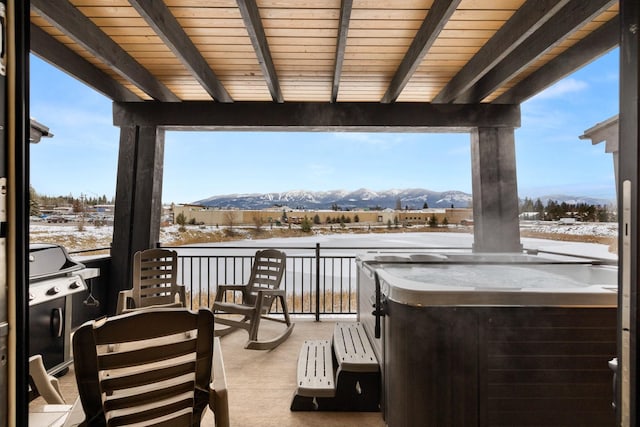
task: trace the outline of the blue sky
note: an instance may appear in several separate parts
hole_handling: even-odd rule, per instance
[[[309,190],[317,191],[366,188],[373,190],[420,187],[436,191],[455,190],[472,192],[469,134],[312,133],[238,132],[166,132],[163,203],[187,203],[220,194]],[[522,125],[515,133],[519,197],[524,198],[555,194],[615,199],[615,180],[611,155],[604,153],[604,144],[593,146],[590,141],[577,138],[586,130],[618,113],[618,78],[619,58],[617,48],[521,105]],[[49,127],[54,136],[30,147],[31,159],[31,184],[40,195],[115,196],[119,129],[113,126],[111,103],[107,98],[32,55],[31,60],[31,117]]]

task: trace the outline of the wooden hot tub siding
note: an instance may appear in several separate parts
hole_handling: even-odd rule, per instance
[[[616,308],[510,307],[415,307],[388,301],[387,315],[384,319],[385,352],[384,407],[385,419],[390,426],[614,426],[616,414],[612,408],[612,373],[607,363],[616,353]]]

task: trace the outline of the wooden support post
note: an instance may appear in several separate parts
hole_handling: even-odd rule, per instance
[[[473,207],[474,225],[474,252],[515,252],[521,250],[518,216],[518,209],[514,133],[513,128],[476,128],[471,134],[472,174]]]
[[[111,313],[115,312],[118,291],[131,288],[131,267],[133,255],[136,251],[154,247],[159,240],[159,232],[162,209],[162,190],[164,143],[164,130],[157,127],[128,126],[121,128],[114,221],[114,231],[111,254],[112,258],[111,285],[109,290],[107,312]]]

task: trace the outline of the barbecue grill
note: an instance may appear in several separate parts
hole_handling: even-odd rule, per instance
[[[72,260],[63,246],[51,244],[31,244],[29,254],[29,317],[30,355],[41,354],[45,367],[50,374],[64,373],[71,362],[70,339],[72,320],[72,295],[88,289],[85,280],[99,276],[99,269],[93,268],[86,268],[82,263]]]

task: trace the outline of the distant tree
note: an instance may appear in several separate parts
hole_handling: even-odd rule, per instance
[[[535,211],[533,200],[527,197],[525,197],[525,198],[521,204],[519,209],[520,213],[527,212],[531,212]]]
[[[359,223],[360,221],[359,216],[356,214],[354,217],[354,221],[355,223]]]
[[[314,215],[313,219],[313,223],[317,225],[321,224],[320,218],[318,214]]]
[[[598,206],[596,211],[596,215],[597,221],[602,222],[606,222],[610,221],[610,218],[607,206]]]
[[[387,228],[390,229],[392,228],[392,223],[390,219],[387,222]]]
[[[301,222],[301,230],[304,232],[311,232],[312,228],[312,222],[306,215]]]
[[[234,235],[235,231],[234,227],[236,224],[235,212],[230,210],[224,213],[224,225],[226,225],[225,233],[230,236]]]
[[[30,216],[40,216],[41,214],[40,199],[35,190],[32,186],[29,186],[29,198]]]
[[[252,218],[255,228],[258,233],[262,231],[262,227],[263,227],[265,222],[262,216],[257,214],[252,217]]]
[[[448,226],[449,223],[447,217],[444,217],[443,220],[442,225],[444,226]]]
[[[438,221],[435,215],[436,214],[432,214],[428,221],[428,225],[431,227],[437,227],[438,225]]]
[[[397,216],[395,216],[394,219],[394,224],[395,228],[398,228],[399,224],[399,220]]]
[[[533,212],[534,211],[538,213],[538,219],[540,220],[544,220],[544,205],[543,205],[541,200],[538,198],[534,204]]]
[[[179,226],[179,231],[182,232],[186,231],[186,226],[185,228],[186,220],[186,216],[181,212],[176,216],[175,221]]]
[[[74,213],[80,213],[84,212],[84,207],[82,201],[78,199],[74,199],[72,204],[72,208]]]
[[[428,208],[428,203],[425,201],[423,204],[423,209],[428,209],[429,207]]]

